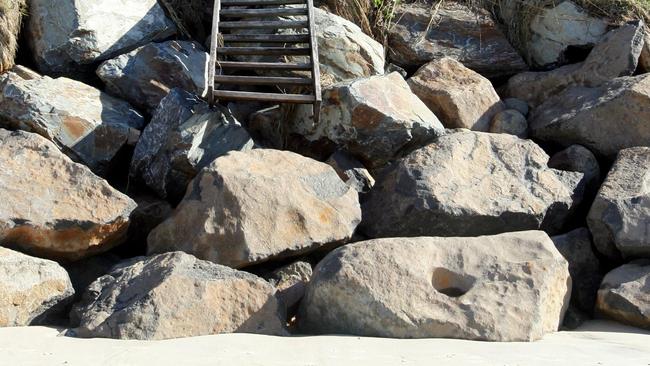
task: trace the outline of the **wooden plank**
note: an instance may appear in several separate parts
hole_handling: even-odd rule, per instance
[[[279,47],[220,47],[216,50],[221,54],[230,55],[274,55],[278,56],[287,55],[311,55],[311,49],[302,47],[297,48]]]
[[[293,77],[280,77],[258,76],[248,76],[226,75],[217,75],[215,78],[215,82],[222,84],[256,85],[312,85],[313,81],[309,78]]]
[[[226,69],[253,70],[257,70],[261,71],[268,70],[312,70],[312,66],[311,63],[283,63],[261,62],[248,62],[226,61],[218,61],[217,64],[217,68]]]
[[[308,21],[229,21],[225,22],[221,22],[219,27],[223,29],[290,29],[288,28],[295,29],[306,28],[310,25]]]
[[[310,38],[309,34],[280,35],[276,34],[225,34],[222,35],[224,42],[239,43],[245,42],[266,43],[310,43]]]
[[[305,4],[305,0],[222,0],[222,6],[271,6],[282,5],[301,4]]]
[[[260,9],[225,9],[221,11],[221,17],[237,17],[241,18],[260,17],[285,16],[307,16],[308,8],[262,8]]]
[[[310,39],[311,57],[313,69],[312,70],[313,89],[314,97],[314,122],[318,123],[320,115],[320,107],[322,99],[320,80],[320,70],[318,48],[318,44],[315,33],[315,18],[313,6],[313,0],[307,0],[308,16]]]
[[[214,106],[215,100],[214,92],[215,88],[215,82],[214,82],[216,71],[216,65],[218,44],[219,24],[219,16],[221,8],[221,0],[215,0],[212,21],[212,28],[209,60],[208,65],[208,75],[206,95],[205,96],[210,104]]]
[[[285,103],[308,104],[314,103],[314,97],[311,95],[272,93],[246,92],[238,91],[216,90],[215,93],[216,97],[221,100],[246,101],[257,101],[277,103]]]

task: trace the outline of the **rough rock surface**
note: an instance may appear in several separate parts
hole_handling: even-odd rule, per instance
[[[343,182],[332,168],[325,164],[289,152],[261,149],[256,149],[248,152],[233,152],[216,160],[200,172],[191,184],[185,197],[171,217],[153,231],[148,238],[149,253],[156,253],[178,250],[193,254],[200,258],[237,268],[274,259],[293,256],[308,252],[320,247],[344,242],[350,238],[359,222],[361,215],[357,192]]]
[[[620,150],[636,146],[650,146],[650,125],[646,121],[650,120],[650,73],[634,77],[621,77],[595,88],[573,87],[549,99],[535,110],[529,119],[531,136],[543,141],[552,142],[565,146],[576,144],[583,145],[599,156],[614,159]]]
[[[209,56],[198,43],[183,41],[169,41],[161,43],[150,43],[131,52],[106,61],[100,65],[96,72],[99,77],[106,85],[108,91],[130,102],[137,107],[147,111],[152,112],[163,98],[174,88],[179,88],[198,95],[202,95],[206,88],[206,69]]]
[[[332,167],[337,173],[341,179],[360,193],[365,193],[371,190],[375,183],[374,179],[367,169],[363,165],[362,163],[342,151],[337,151],[330,156],[326,163]]]
[[[363,216],[362,231],[371,237],[412,236],[473,236],[542,228],[551,232],[558,231],[581,198],[578,191],[582,173],[556,171],[547,167],[548,155],[532,141],[520,139],[510,135],[473,132],[465,130],[438,138],[436,142],[415,151],[402,160],[386,169],[377,176],[377,183],[363,204]]]
[[[408,81],[410,88],[435,114],[446,128],[465,128],[477,131],[488,131],[492,118],[499,112],[506,108],[500,100],[490,81],[479,74],[467,68],[461,63],[451,58],[446,57],[429,63],[418,70]]]
[[[315,35],[318,45],[322,86],[327,86],[339,82],[364,77],[383,74],[385,63],[383,46],[366,34],[355,24],[331,13],[320,9],[314,9],[316,29]]]
[[[144,118],[126,102],[112,97],[88,85],[63,77],[55,79],[45,76],[41,77],[33,73],[20,73],[8,72],[0,76],[0,127],[11,129],[18,129],[37,133],[53,142],[73,159],[83,163],[100,174],[123,147],[136,141],[144,124]]]
[[[66,271],[56,262],[28,256],[12,250],[0,247],[0,327],[15,326],[27,326],[38,322],[53,311],[58,310],[70,300],[74,293],[73,287]]]
[[[52,74],[72,74],[78,71],[78,65],[87,64],[106,59],[128,52],[142,45],[155,40],[161,40],[174,34],[176,29],[173,23],[168,19],[156,0],[61,0],[57,1],[45,0],[30,0],[28,29],[27,36],[37,64],[41,72]]]
[[[277,297],[282,300],[282,303],[289,309],[296,307],[304,296],[307,287],[313,274],[313,270],[310,263],[302,261],[298,261],[279,268],[271,273],[267,280],[277,288],[278,292]]]
[[[154,113],[151,121],[144,130],[135,150],[131,165],[131,176],[142,180],[161,197],[177,201],[182,198],[189,183],[199,171],[218,157],[224,155],[233,150],[250,150],[254,144],[248,133],[226,109],[219,108],[211,109],[207,103],[195,95],[179,89],[173,89],[162,101]]]
[[[491,122],[489,132],[494,133],[502,133],[514,135],[525,139],[528,135],[528,123],[526,117],[517,110],[513,109],[506,109],[494,115]]]
[[[408,85],[397,72],[390,74],[365,78],[338,84],[324,90],[319,123],[313,123],[312,106],[302,106],[298,108],[290,128],[293,133],[303,136],[310,141],[326,140],[332,142],[358,158],[370,168],[380,166],[405,152],[422,146],[434,138],[444,133],[444,128],[438,119],[416,95],[411,92]]]
[[[580,145],[572,145],[553,155],[549,161],[548,165],[550,168],[567,171],[580,172],[584,174],[584,178],[586,183],[586,187],[588,191],[593,191],[593,195],[598,190],[600,182],[600,176],[601,174],[599,162],[593,153],[586,148]]]
[[[430,4],[400,4],[394,17],[396,23],[389,29],[389,59],[400,66],[407,68],[417,68],[430,61],[446,57],[457,59],[467,67],[488,78],[509,76],[527,70],[527,66],[519,54],[511,45],[487,11],[473,10],[466,6],[452,2],[445,2],[437,9]]]
[[[591,16],[584,10],[571,1],[562,1],[556,6],[544,9],[530,21],[530,37],[526,42],[526,53],[529,58],[529,63],[538,67],[568,63],[567,51],[570,47],[579,48],[585,48],[595,45],[607,31],[608,25],[607,20]]]
[[[620,151],[615,163],[601,187],[593,203],[587,219],[591,231],[594,237],[595,246],[601,253],[611,259],[643,257],[650,258],[650,148],[644,147],[637,147]]]
[[[54,144],[37,135],[20,131],[12,132],[0,129],[0,203],[0,245],[16,247],[28,252],[54,259],[75,260],[107,250],[123,241],[129,224],[129,215],[137,205],[130,198],[114,189],[104,180],[96,176],[85,166],[73,162],[59,151]]]
[[[605,277],[598,292],[598,297],[596,307],[596,311],[597,315],[619,321],[633,326],[650,329],[650,285],[650,260],[640,260],[622,266],[608,273]]]
[[[198,259],[182,252],[174,252],[147,258],[136,258],[118,265],[107,275],[100,278],[88,287],[81,302],[76,305],[71,315],[81,325],[71,332],[76,336],[127,339],[154,340],[235,332],[282,335],[284,319],[273,286],[257,276]]]
[[[569,301],[571,286],[567,263],[544,232],[529,231],[488,237],[466,238],[438,238],[432,237],[379,239],[347,245],[331,253],[316,267],[305,298],[302,303],[299,319],[301,328],[309,332],[404,338],[438,337],[496,341],[532,341],[558,329]]]
[[[635,72],[644,43],[644,32],[645,26],[642,21],[627,24],[608,33],[603,39],[590,53],[584,62],[565,66],[546,72],[527,72],[516,75],[509,80],[505,91],[506,95],[524,100],[532,106],[538,106],[551,97],[571,86],[581,86],[594,87],[599,86],[618,77],[631,75]]]
[[[603,277],[601,273],[599,260],[592,249],[592,241],[590,231],[586,228],[579,228],[563,235],[555,236],[552,239],[556,247],[568,262],[573,285],[571,299],[571,304],[575,306],[580,310],[588,314],[592,314],[596,300],[596,295]]]

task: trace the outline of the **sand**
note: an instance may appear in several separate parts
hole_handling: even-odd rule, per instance
[[[581,365],[650,366],[650,332],[602,321],[593,321],[575,331],[550,334],[541,341],[530,343],[491,343],[444,339],[402,340],[341,336],[318,336],[285,338],[242,334],[220,335],[160,341],[123,341],[103,339],[76,339],[59,335],[61,330],[44,327],[0,328],[0,365],[180,365],[337,365],[545,365]]]

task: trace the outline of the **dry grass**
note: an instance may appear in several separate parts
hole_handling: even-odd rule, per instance
[[[25,10],[26,0],[0,0],[0,72],[4,72],[14,66],[14,62],[18,47],[18,36],[20,31],[22,20]]]

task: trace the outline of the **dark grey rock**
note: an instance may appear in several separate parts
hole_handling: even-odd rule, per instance
[[[144,130],[135,150],[131,165],[131,176],[140,179],[162,197],[177,202],[184,194],[188,184],[200,170],[217,158],[233,150],[244,151],[249,150],[255,145],[248,133],[227,110],[219,107],[212,108],[204,101],[195,95],[179,89],[174,89],[161,102],[148,126]]]
[[[336,151],[326,162],[327,164],[333,167],[341,179],[360,193],[365,193],[371,190],[375,183],[375,180],[361,162],[341,151]]]
[[[608,273],[605,277],[598,292],[597,306],[596,311],[597,315],[611,319],[630,325],[650,330],[650,260],[640,260],[622,266]]]

